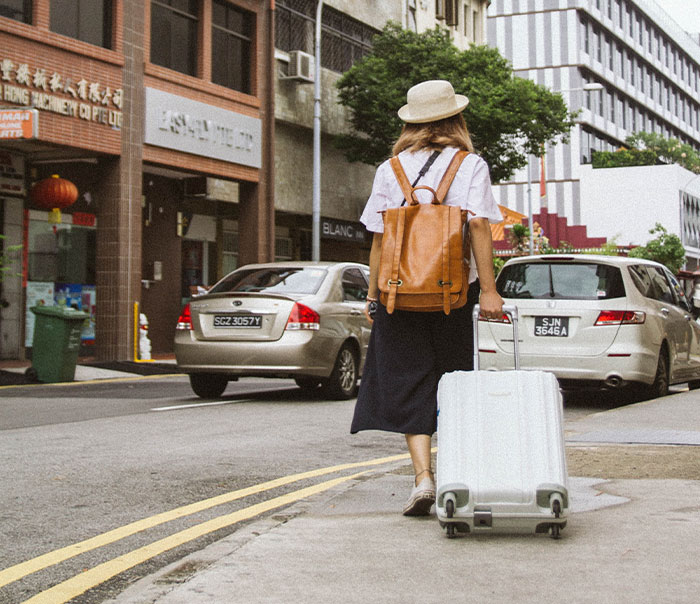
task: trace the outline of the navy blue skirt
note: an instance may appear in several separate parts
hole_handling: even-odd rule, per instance
[[[396,310],[390,315],[380,302],[374,321],[351,428],[352,434],[364,430],[379,430],[409,434],[433,434],[437,427],[437,387],[440,377],[445,373],[458,370],[471,370],[473,366],[473,331],[471,314],[480,294],[478,280],[470,285],[467,303],[463,308],[452,310],[448,316],[441,312],[413,312]]]

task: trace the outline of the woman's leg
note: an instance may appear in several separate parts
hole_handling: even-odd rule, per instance
[[[431,436],[423,434],[406,434],[405,436],[414,469],[415,480],[416,487],[426,476],[433,480],[431,453]]]
[[[424,434],[406,434],[405,436],[413,464],[415,475],[415,485],[403,510],[403,514],[407,516],[423,516],[428,515],[435,501],[435,488],[434,479],[431,468],[431,436]]]

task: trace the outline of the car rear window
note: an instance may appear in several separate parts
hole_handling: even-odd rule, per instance
[[[236,270],[228,275],[210,289],[208,293],[257,292],[291,294],[316,294],[327,273],[325,269],[314,267],[265,267],[267,268],[246,269]]]
[[[619,267],[596,263],[566,262],[524,262],[505,266],[497,278],[497,287],[501,297],[508,298],[597,300],[625,297],[625,291]]]

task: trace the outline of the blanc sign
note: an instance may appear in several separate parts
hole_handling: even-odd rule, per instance
[[[366,230],[362,224],[338,220],[326,219],[322,219],[321,224],[321,237],[328,239],[332,239],[345,241],[364,242]]]
[[[183,97],[151,88],[146,88],[146,96],[145,143],[189,153],[257,168],[261,167],[261,120],[209,105]]]

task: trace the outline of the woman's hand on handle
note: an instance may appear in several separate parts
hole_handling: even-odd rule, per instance
[[[480,297],[480,302],[479,300],[481,314],[487,318],[492,319],[500,319],[503,313],[502,309],[504,302],[500,295],[494,290],[492,291],[482,291]]]

